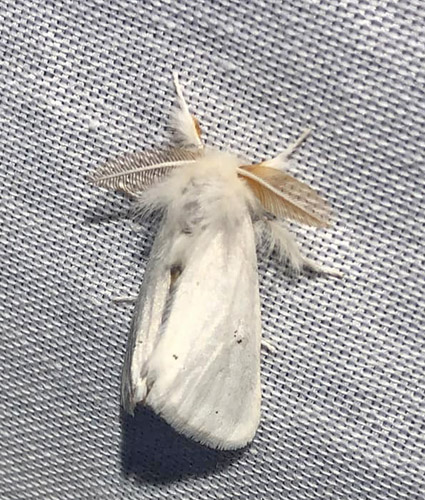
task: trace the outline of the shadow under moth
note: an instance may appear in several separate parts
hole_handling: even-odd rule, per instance
[[[316,192],[284,171],[290,156],[310,132],[304,132],[298,140],[277,156],[256,164],[250,164],[236,155],[205,146],[197,119],[190,112],[177,77],[173,75],[179,103],[172,112],[171,124],[176,136],[176,146],[168,150],[136,152],[112,159],[92,173],[92,181],[99,187],[126,192],[135,199],[136,208],[144,213],[159,210],[162,214],[162,222],[155,240],[140,291],[137,298],[124,362],[121,393],[122,405],[131,414],[138,403],[148,405],[180,433],[213,448],[234,449],[243,447],[253,439],[259,423],[261,398],[260,377],[261,322],[257,272],[256,245],[277,250],[298,273],[303,267],[337,276],[341,274],[304,257],[284,223],[284,219],[317,227],[328,227],[330,212],[328,206]]]

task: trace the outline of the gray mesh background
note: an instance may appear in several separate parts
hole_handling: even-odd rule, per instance
[[[424,9],[421,0],[382,1],[302,0],[252,2],[206,1],[7,0],[1,4],[0,76],[1,82],[0,146],[1,184],[1,405],[0,498],[8,500],[41,499],[274,499],[424,499],[424,422],[425,406],[423,309],[424,267]],[[315,132],[299,152],[291,171],[326,195],[335,210],[335,225],[328,231],[293,228],[306,254],[346,271],[343,280],[308,275],[292,278],[274,256],[259,259],[264,335],[276,348],[276,352],[262,351],[263,407],[261,426],[251,447],[231,454],[205,449],[179,436],[147,410],[140,409],[133,420],[119,414],[119,380],[132,304],[112,304],[113,296],[133,294],[141,283],[156,225],[150,219],[137,228],[127,216],[130,205],[125,198],[93,188],[86,181],[87,172],[113,154],[167,143],[167,116],[175,97],[169,72],[179,69],[189,102],[198,115],[209,143],[239,152],[255,160],[277,152],[309,125]]]

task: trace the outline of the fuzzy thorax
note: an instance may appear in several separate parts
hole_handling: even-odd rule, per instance
[[[177,169],[167,178],[139,196],[137,202],[142,211],[147,212],[158,209],[166,211],[169,222],[173,220],[176,226],[182,228],[187,232],[193,230],[195,226],[203,227],[218,224],[236,224],[240,213],[255,206],[256,202],[253,195],[243,179],[238,177],[237,170],[243,162],[235,155],[215,150],[206,150],[204,156],[197,161],[184,167]]]

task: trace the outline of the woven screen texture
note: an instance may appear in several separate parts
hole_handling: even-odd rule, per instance
[[[1,399],[0,498],[5,500],[202,499],[329,499],[412,500],[425,498],[424,200],[425,16],[422,0],[297,0],[279,1],[5,0],[0,8],[0,235],[0,333]],[[318,231],[291,225],[305,254],[344,272],[342,280],[308,273],[296,277],[275,256],[258,255],[264,338],[274,348],[261,350],[263,396],[261,425],[251,446],[236,452],[213,451],[180,436],[151,412],[140,407],[133,418],[121,414],[119,402],[120,375],[133,304],[113,302],[114,297],[138,293],[158,222],[154,217],[137,224],[130,218],[131,204],[126,197],[92,187],[86,177],[95,167],[116,154],[168,144],[168,115],[175,100],[171,72],[179,71],[189,103],[199,119],[207,143],[257,161],[278,153],[309,126],[314,133],[295,155],[289,171],[328,198],[334,212],[332,228]]]

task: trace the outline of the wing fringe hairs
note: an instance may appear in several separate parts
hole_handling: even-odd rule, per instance
[[[310,187],[280,170],[287,158],[307,135],[307,131],[283,153],[260,164],[248,165],[236,156],[204,147],[198,122],[190,113],[176,74],[174,80],[180,106],[172,112],[172,125],[177,131],[179,149],[132,153],[109,161],[92,175],[92,181],[100,187],[123,191],[135,196],[137,209],[142,213],[157,209],[162,211],[162,220],[136,304],[124,362],[121,394],[123,408],[131,414],[139,401],[151,407],[179,432],[211,447],[225,449],[241,448],[253,439],[260,419],[260,357],[261,327],[255,243],[261,240],[270,251],[275,247],[281,257],[285,256],[296,271],[306,266],[320,272],[336,273],[305,258],[288,231],[276,218],[284,218],[316,227],[327,227],[331,213],[325,202]]]

